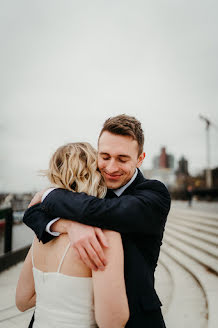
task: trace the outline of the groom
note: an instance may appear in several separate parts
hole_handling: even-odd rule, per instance
[[[24,216],[24,222],[33,229],[39,239],[44,243],[48,242],[56,234],[51,231],[67,232],[73,245],[86,265],[93,269],[103,269],[105,262],[103,246],[107,246],[101,229],[107,229],[117,231],[121,233],[124,251],[124,271],[127,295],[129,304],[130,316],[126,328],[137,328],[141,327],[152,328],[161,328],[165,326],[160,308],[161,304],[154,288],[154,273],[158,259],[165,225],[170,206],[170,196],[164,185],[159,181],[145,179],[139,169],[146,155],[143,151],[144,137],[140,122],[132,116],[120,115],[106,120],[101,131],[98,142],[98,167],[106,182],[108,191],[105,199],[101,199],[81,193],[73,193],[67,190],[57,189],[50,192],[41,204],[41,193],[37,193],[30,205],[36,204],[28,209]],[[57,221],[57,217],[65,218]]]

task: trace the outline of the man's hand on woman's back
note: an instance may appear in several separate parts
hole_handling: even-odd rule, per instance
[[[99,269],[103,271],[107,263],[106,264],[106,259],[103,248],[108,246],[107,240],[104,234],[100,228],[89,226],[75,222],[67,220],[63,220],[67,223],[66,228],[72,247],[76,250],[80,259],[91,269],[96,271]]]

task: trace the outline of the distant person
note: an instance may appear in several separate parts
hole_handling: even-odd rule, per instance
[[[193,191],[193,187],[190,185],[189,184],[187,188],[187,192],[188,206],[191,207],[192,205]]]
[[[154,288],[154,273],[158,259],[166,221],[170,206],[170,196],[166,188],[160,181],[145,179],[139,169],[146,155],[143,150],[144,136],[140,121],[128,115],[119,115],[105,121],[98,140],[98,168],[104,178],[108,190],[105,198],[101,199],[82,193],[74,193],[68,190],[58,189],[51,191],[41,203],[42,192],[36,194],[31,203],[32,207],[27,210],[24,216],[24,222],[34,230],[39,240],[45,243],[51,240],[53,232],[67,232],[73,246],[78,252],[83,262],[90,268],[94,270],[105,265],[105,259],[102,236],[95,227],[112,230],[121,233],[124,252],[124,272],[130,315],[126,328],[161,328],[165,327],[160,307],[161,303]],[[67,219],[55,220],[59,217]]]
[[[101,328],[124,327],[129,318],[129,312],[125,286],[123,266],[123,248],[120,234],[118,232],[103,230],[108,241],[109,247],[105,249],[105,256],[108,264],[104,270],[92,271],[80,260],[75,249],[71,247],[69,238],[67,234],[62,234],[44,245],[35,238],[23,266],[17,286],[16,299],[17,306],[22,312],[36,305],[33,326],[35,328],[47,328],[51,327],[70,328],[93,328],[97,326]],[[72,192],[82,192],[102,199],[106,193],[106,186],[103,178],[97,170],[97,152],[87,143],[71,143],[59,148],[52,157],[47,175],[53,187],[66,189]]]

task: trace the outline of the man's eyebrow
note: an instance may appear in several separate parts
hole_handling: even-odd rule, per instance
[[[130,158],[130,156],[129,155],[121,154],[117,156],[119,157]]]
[[[108,153],[104,152],[100,152],[99,154],[101,155],[105,155],[110,156]]]
[[[131,157],[128,155],[124,154],[120,154],[116,157],[120,157],[129,159]],[[101,152],[98,154],[103,155],[110,156],[110,154],[105,152]]]

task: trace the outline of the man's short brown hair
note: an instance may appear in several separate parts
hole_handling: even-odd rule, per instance
[[[107,131],[113,134],[126,136],[130,136],[135,140],[137,141],[139,150],[138,155],[139,155],[143,152],[144,138],[144,134],[141,125],[141,123],[134,117],[123,114],[114,117],[110,117],[110,118],[106,120],[100,133],[99,138],[100,138],[103,132]]]

